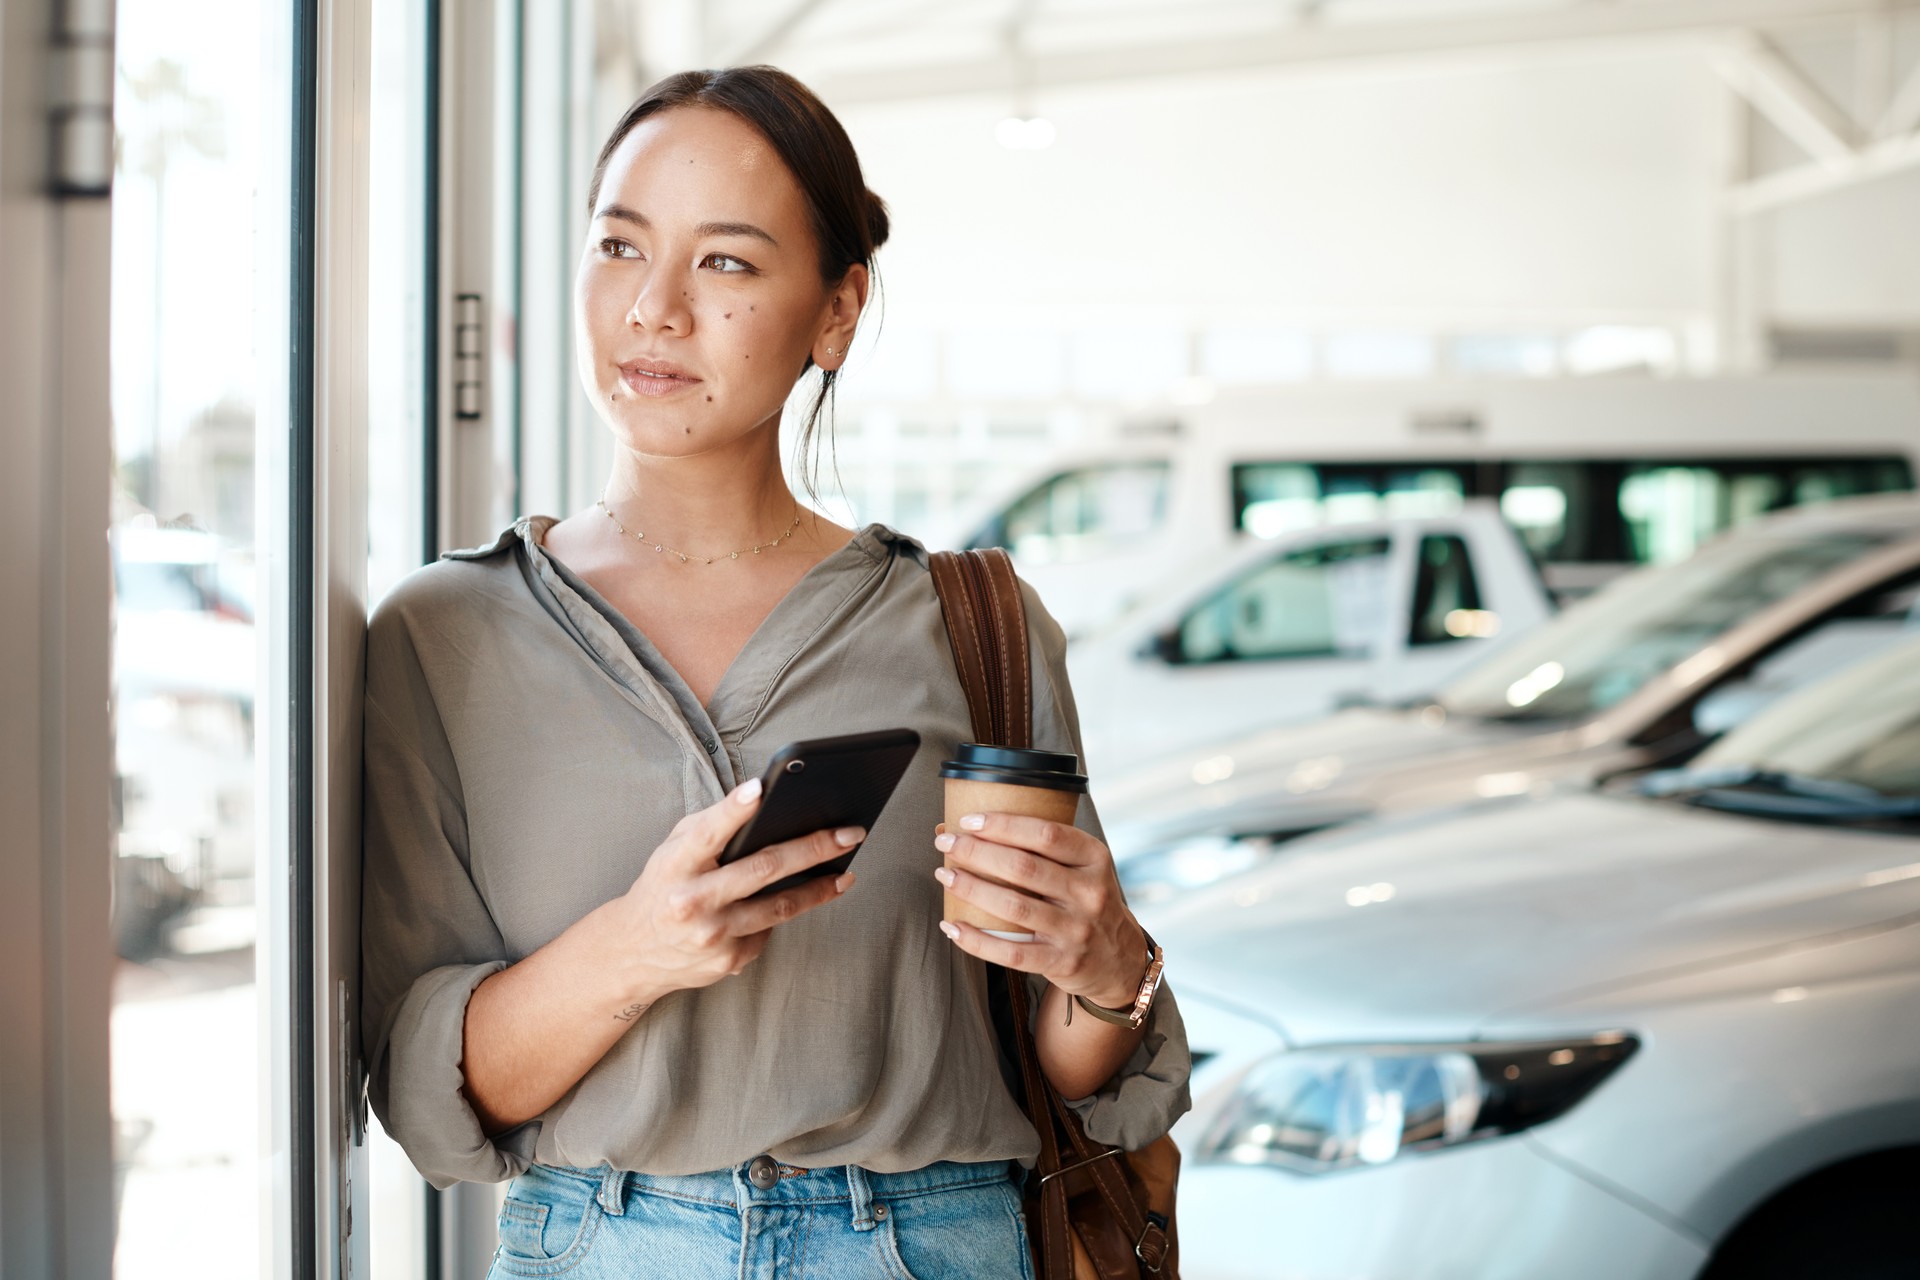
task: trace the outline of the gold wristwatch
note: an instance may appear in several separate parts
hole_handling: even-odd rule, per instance
[[[1147,945],[1147,964],[1138,993],[1130,1005],[1115,1010],[1096,1005],[1077,994],[1073,996],[1073,1003],[1098,1019],[1137,1030],[1142,1026],[1161,981],[1164,965],[1164,952],[1143,929]]]

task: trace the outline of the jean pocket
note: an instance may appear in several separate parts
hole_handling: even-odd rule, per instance
[[[1007,1181],[918,1195],[889,1203],[893,1210],[878,1231],[888,1249],[887,1268],[906,1280],[974,1280],[978,1277],[1018,1277],[1030,1280],[1032,1273],[1019,1192]]]
[[[515,1276],[549,1276],[576,1267],[591,1246],[603,1212],[596,1196],[599,1184],[534,1167],[513,1181],[498,1217],[499,1246],[492,1274]]]

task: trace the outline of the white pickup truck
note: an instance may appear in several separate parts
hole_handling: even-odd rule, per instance
[[[1546,619],[1553,605],[1521,540],[1489,501],[1471,501],[1450,515],[1321,525],[1262,540],[1249,539],[1192,572],[1176,576],[1144,605],[1068,646],[1068,665],[1080,717],[1087,768],[1097,781],[1181,750],[1327,714],[1346,704],[1403,701],[1429,693],[1479,655],[1492,637],[1509,638]]]

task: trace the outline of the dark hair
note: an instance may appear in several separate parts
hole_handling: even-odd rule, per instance
[[[588,188],[587,214],[593,217],[606,168],[623,139],[647,117],[675,107],[704,106],[730,111],[760,132],[779,155],[805,195],[819,254],[819,271],[824,284],[835,285],[854,264],[866,266],[879,284],[872,259],[890,233],[886,204],[865,186],[857,155],[841,123],[813,92],[790,74],[767,64],[680,72],[656,82],[624,112],[599,153]],[[805,455],[813,442],[822,408],[828,406],[828,431],[831,438],[831,407],[838,371],[822,369],[820,385],[796,443],[796,454]],[[817,452],[801,474],[809,494],[818,500],[813,480]]]

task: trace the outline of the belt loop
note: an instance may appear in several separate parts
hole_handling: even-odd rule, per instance
[[[627,1185],[630,1176],[629,1171],[609,1167],[604,1171],[597,1195],[600,1206],[608,1215],[619,1216],[624,1215],[624,1202]]]
[[[852,1225],[854,1230],[863,1232],[873,1230],[877,1223],[872,1212],[872,1195],[865,1169],[849,1163],[846,1167],[852,1210]]]

